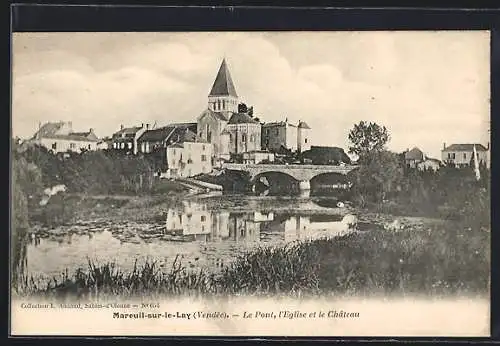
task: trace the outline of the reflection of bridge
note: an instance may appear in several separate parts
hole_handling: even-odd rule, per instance
[[[277,164],[223,164],[221,168],[228,170],[249,172],[251,181],[254,181],[256,177],[261,174],[273,172],[284,173],[299,181],[299,188],[302,190],[310,190],[310,180],[315,177],[322,174],[333,173],[345,175],[358,167],[356,166],[312,165],[303,165],[293,164],[289,165]]]

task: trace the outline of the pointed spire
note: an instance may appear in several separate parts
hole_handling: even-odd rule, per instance
[[[211,90],[208,96],[232,96],[236,97],[238,96],[235,89],[229,70],[227,65],[225,57],[222,62],[215,80]]]

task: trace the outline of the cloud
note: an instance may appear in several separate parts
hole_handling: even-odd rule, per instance
[[[288,118],[292,121],[305,120],[313,129],[316,144],[347,146],[347,134],[352,125],[362,120],[375,121],[387,126],[392,133],[391,147],[397,151],[415,145],[437,157],[443,141],[485,141],[489,109],[489,39],[485,33],[391,33],[387,32],[301,33],[239,33],[138,33],[20,34],[14,37],[14,73],[13,122],[14,132],[22,136],[30,136],[37,121],[72,120],[75,128],[94,127],[100,136],[109,135],[123,123],[131,125],[140,123],[157,121],[159,125],[175,121],[194,121],[206,106],[206,98],[222,58],[226,57],[238,93],[243,101],[255,107],[255,112],[262,120],[271,121]]]

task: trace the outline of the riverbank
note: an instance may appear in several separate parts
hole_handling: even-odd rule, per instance
[[[378,296],[383,295],[410,296],[487,295],[489,291],[490,249],[490,234],[486,232],[470,232],[450,224],[441,224],[418,230],[414,229],[395,231],[376,229],[333,238],[291,243],[285,246],[271,246],[258,248],[241,255],[232,263],[220,271],[191,270],[177,258],[170,259],[170,269],[162,269],[154,262],[148,262],[129,271],[124,270],[111,263],[91,263],[71,273],[66,273],[43,284],[29,278],[22,294],[30,296],[95,298],[111,296],[128,297],[136,296],[229,295],[244,295],[261,296],[272,295],[305,296],[327,295],[344,296]]]

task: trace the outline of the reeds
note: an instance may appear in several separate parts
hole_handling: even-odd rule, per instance
[[[471,231],[441,227],[417,231],[375,231],[352,234],[331,239],[322,239],[299,243],[292,243],[285,246],[262,247],[237,257],[232,264],[220,272],[211,272],[203,270],[189,271],[176,256],[169,271],[161,271],[156,262],[148,261],[140,266],[136,262],[132,271],[123,271],[113,263],[97,264],[89,260],[87,270],[79,269],[71,276],[65,274],[43,285],[34,280],[27,280],[27,288],[24,293],[28,295],[59,296],[75,295],[82,297],[155,295],[160,296],[203,295],[284,295],[299,296],[325,294],[344,295],[361,295],[384,294],[413,295],[485,294],[489,293],[489,233],[481,231]]]

